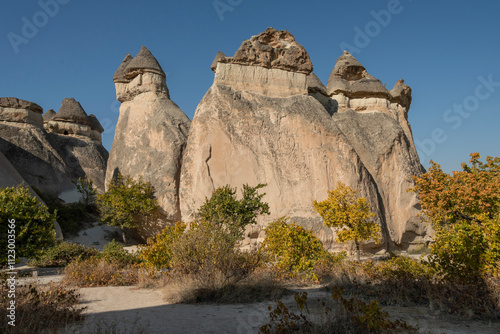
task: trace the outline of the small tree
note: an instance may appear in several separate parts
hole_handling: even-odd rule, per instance
[[[101,216],[101,220],[111,226],[119,226],[122,230],[123,243],[127,243],[125,228],[137,228],[142,221],[154,213],[158,208],[157,202],[154,196],[154,189],[150,183],[142,181],[142,178],[136,181],[129,176],[123,176],[119,174],[112,179],[108,186],[108,191],[97,196],[96,202]]]
[[[313,205],[316,211],[321,215],[324,220],[324,226],[336,228],[337,237],[338,241],[342,243],[353,240],[355,244],[357,253],[357,260],[360,261],[360,242],[365,240],[374,239],[379,243],[381,235],[380,226],[371,219],[376,216],[370,209],[366,199],[362,197],[358,198],[356,191],[340,182],[339,182],[335,190],[331,191],[327,191],[328,195],[327,199],[321,202],[314,201]]]
[[[95,199],[97,192],[93,184],[93,181],[86,176],[82,178],[81,177],[76,181],[72,181],[72,182],[75,186],[78,192],[81,194],[83,203],[86,207],[93,203]]]
[[[1,253],[0,257],[2,264],[6,263],[8,259],[7,255],[15,255],[16,260],[22,257],[31,257],[39,254],[42,250],[50,247],[55,244],[55,230],[54,223],[56,220],[56,213],[50,214],[46,206],[40,202],[37,198],[31,196],[27,187],[22,186],[14,187],[0,189],[0,223],[1,227],[0,236],[0,248]],[[10,239],[15,240],[14,246],[8,247]],[[15,235],[15,239],[8,236],[9,235]],[[15,234],[9,232],[15,230]]]
[[[247,185],[243,185],[243,192],[242,197],[239,201],[236,196],[236,188],[232,189],[229,185],[216,189],[210,199],[206,199],[204,204],[200,208],[198,212],[198,216],[200,220],[216,226],[225,228],[228,232],[232,233],[236,240],[242,239],[246,225],[255,224],[257,216],[265,214],[269,215],[269,205],[261,200],[266,194],[258,194],[258,189],[265,187],[265,184],[260,184],[254,187],[251,187]]]

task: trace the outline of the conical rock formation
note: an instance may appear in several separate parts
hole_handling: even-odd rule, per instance
[[[178,191],[182,156],[191,122],[181,109],[170,99],[164,73],[159,64],[147,48],[143,47],[134,59],[127,55],[114,76],[117,98],[121,102],[120,113],[110,154],[106,177],[107,185],[117,172],[137,178],[142,177],[144,181],[150,182],[155,188],[158,201],[164,215],[165,219],[157,225],[151,226],[143,226],[139,232],[140,236],[147,237],[155,234],[170,222],[174,222],[180,219]]]

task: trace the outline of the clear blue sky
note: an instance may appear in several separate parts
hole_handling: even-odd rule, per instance
[[[24,1],[2,1],[0,27],[1,65],[0,96],[12,96],[38,103],[46,110],[59,108],[63,98],[72,97],[79,101],[88,113],[96,114],[106,129],[102,140],[109,151],[113,140],[119,104],[116,100],[112,76],[127,52],[135,56],[142,45],[147,46],[158,60],[167,74],[167,82],[172,98],[191,119],[199,102],[214,80],[210,65],[218,50],[231,57],[242,41],[271,27],[290,31],[309,53],[314,66],[314,71],[325,84],[336,60],[344,48],[355,47],[352,53],[367,69],[369,73],[378,78],[390,88],[402,77],[413,90],[413,101],[409,116],[422,162],[427,167],[430,159],[442,164],[446,171],[457,170],[460,163],[468,160],[468,154],[476,151],[483,155],[500,156],[500,44],[497,37],[500,30],[500,1],[426,1],[422,0],[298,1],[225,0],[147,1],[46,0]]]

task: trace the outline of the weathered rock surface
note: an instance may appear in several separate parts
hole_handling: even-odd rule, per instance
[[[215,74],[215,83],[219,85],[224,85],[232,88],[238,90],[251,92],[267,96],[278,97],[287,97],[300,94],[307,95],[307,78],[306,74],[281,70],[282,69],[269,69],[257,66],[245,66],[236,64],[224,63],[219,62]]]
[[[42,115],[43,109],[38,105],[32,102],[27,101],[11,97],[0,98],[0,121],[31,124],[39,127],[43,127],[43,120]]]
[[[288,33],[269,30],[244,42],[233,58],[219,54],[216,59],[214,83],[198,106],[192,124],[182,166],[180,193],[182,218],[186,221],[191,221],[196,210],[215,189],[227,184],[239,188],[244,184],[267,183],[265,200],[269,203],[272,216],[262,221],[264,225],[274,218],[288,216],[305,226],[313,229],[331,249],[336,248],[332,231],[322,226],[321,219],[312,206],[313,200],[324,200],[327,191],[334,188],[339,181],[360,191],[369,201],[382,228],[384,238],[389,244],[407,247],[412,243],[423,242],[426,237],[426,228],[416,216],[419,210],[416,195],[405,191],[412,186],[411,176],[422,172],[406,117],[411,99],[411,90],[400,81],[390,93],[379,81],[368,74],[363,66],[348,53],[339,58],[326,88],[312,71],[303,52],[291,52],[278,63],[288,65],[272,67],[274,55],[282,54],[283,41],[293,41]]]
[[[313,66],[309,56],[303,46],[297,43],[293,35],[287,31],[278,31],[269,27],[266,31],[249,39],[244,41],[233,57],[220,57],[219,61],[249,66],[257,66],[272,69],[279,69],[294,72],[308,74],[313,71]]]
[[[331,230],[322,227],[322,223],[312,206],[314,200],[324,199],[327,190],[332,189],[339,180],[360,190],[364,197],[377,198],[377,192],[373,180],[351,145],[318,101],[309,96],[298,95],[287,98],[274,98],[237,90],[214,84],[199,104],[193,121],[183,162],[180,194],[183,219],[187,221],[192,220],[194,212],[215,189],[228,184],[239,188],[246,183],[252,185],[267,183],[265,200],[269,203],[272,215],[268,220],[284,216],[290,216],[316,231],[322,239],[332,245],[333,235]],[[374,200],[374,209],[378,210],[378,203]]]
[[[155,187],[157,199],[165,217],[165,221],[153,226],[144,227],[140,232],[143,237],[152,236],[170,222],[174,222],[180,219],[178,191],[182,156],[191,122],[181,109],[170,99],[164,73],[157,61],[146,48],[142,47],[138,55],[132,59],[127,56],[114,77],[117,99],[122,102],[120,109],[120,114],[108,163],[106,179],[106,185],[117,172],[137,178],[141,177]]]
[[[108,153],[99,141],[92,140],[90,122],[80,104],[73,99],[64,99],[60,111],[56,114],[51,113],[47,115],[45,125],[43,121],[41,107],[31,102],[10,98],[5,100],[10,101],[10,106],[21,113],[35,110],[41,121],[34,124],[22,120],[14,121],[0,121],[0,150],[29,185],[36,187],[42,191],[52,193],[57,195],[74,188],[72,181],[87,175],[92,179],[99,190],[103,191]],[[72,123],[79,122],[84,124]]]

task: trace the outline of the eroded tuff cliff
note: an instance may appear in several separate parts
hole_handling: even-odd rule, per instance
[[[0,98],[0,150],[28,184],[46,192],[58,195],[66,191],[74,189],[72,182],[80,177],[89,176],[100,190],[104,191],[104,180],[108,153],[99,140],[93,140],[90,135],[90,125],[85,112],[74,99],[65,99],[58,113],[51,111],[42,116],[43,109],[34,103],[16,98]],[[76,111],[80,118],[72,118],[76,104],[81,110]],[[79,132],[75,130],[87,129],[87,132]],[[53,121],[56,117],[59,121]],[[48,127],[49,123],[54,126]]]
[[[144,181],[150,182],[155,188],[157,198],[165,219],[150,226],[143,226],[139,232],[143,237],[154,235],[170,222],[174,222],[180,219],[178,188],[182,155],[186,142],[191,121],[170,98],[166,82],[166,76],[158,62],[147,48],[143,47],[134,59],[128,53],[114,76],[117,98],[122,104],[108,163],[106,179],[106,185],[117,172],[137,178],[142,177]]]
[[[179,192],[182,217],[186,222],[192,220],[195,211],[216,188],[228,184],[234,187],[249,184],[267,183],[265,200],[269,203],[272,216],[260,221],[263,226],[276,217],[287,216],[315,231],[330,249],[336,247],[332,230],[323,227],[321,219],[312,206],[312,201],[326,198],[326,191],[334,188],[339,181],[359,190],[369,201],[382,228],[384,241],[391,245],[409,246],[413,243],[423,242],[426,237],[426,228],[417,217],[418,209],[416,194],[405,192],[412,184],[410,176],[423,172],[414,147],[407,116],[411,95],[410,88],[399,81],[390,93],[377,79],[369,75],[359,62],[347,53],[340,57],[326,88],[312,72],[312,65],[305,50],[290,33],[270,28],[263,33],[245,41],[232,58],[219,53],[211,66],[215,73],[214,82],[198,106],[191,127],[183,160]]]

